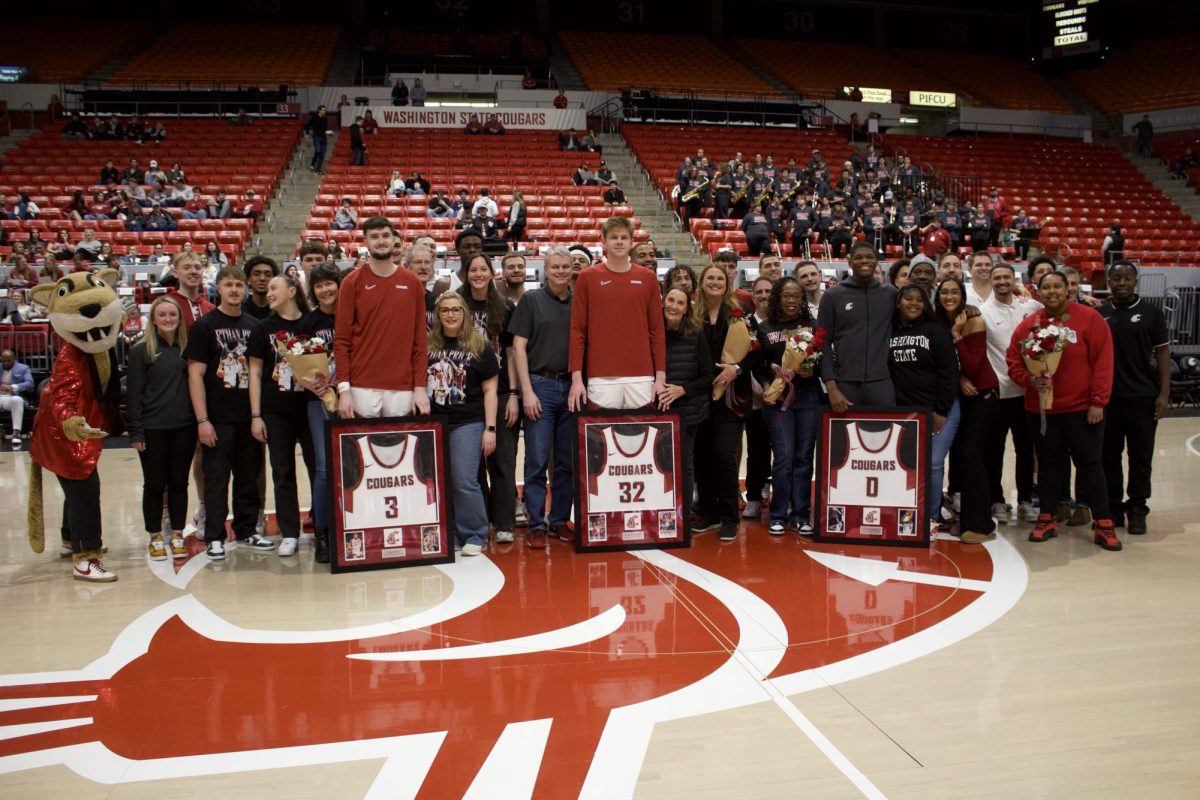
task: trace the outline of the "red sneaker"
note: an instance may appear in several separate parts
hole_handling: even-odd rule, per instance
[[[1104,549],[1111,551],[1119,551],[1123,549],[1123,545],[1116,535],[1112,521],[1108,519],[1100,519],[1093,522],[1093,539],[1095,543]]]
[[[1057,523],[1054,515],[1044,513],[1039,515],[1035,524],[1028,537],[1029,541],[1040,543],[1048,540],[1057,536]]]

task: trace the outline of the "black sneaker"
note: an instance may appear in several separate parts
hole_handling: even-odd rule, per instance
[[[720,525],[720,532],[719,537],[721,541],[732,541],[736,540],[738,535],[737,530],[737,524],[733,522],[722,522]]]
[[[315,535],[315,552],[314,559],[316,563],[328,564],[330,559],[327,530],[318,530]]]
[[[1126,530],[1131,535],[1143,535],[1147,533],[1146,512],[1140,509],[1135,510],[1130,510],[1126,512],[1127,521]]]
[[[721,526],[720,520],[716,517],[702,516],[698,522],[692,528],[693,533],[705,532],[714,530]]]

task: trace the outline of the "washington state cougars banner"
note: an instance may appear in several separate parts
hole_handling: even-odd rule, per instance
[[[538,130],[565,131],[573,128],[582,133],[586,128],[586,113],[581,109],[529,108],[525,107],[459,108],[377,105],[373,106],[343,106],[341,121],[343,127],[351,125],[356,117],[370,111],[372,116],[381,128],[431,128],[464,129],[473,115],[482,123],[493,114],[507,130]]]
[[[931,450],[931,433],[929,409],[883,409],[852,406],[844,415],[825,410],[822,415],[815,472],[817,491],[813,520],[816,540],[843,543],[928,546],[930,539],[928,503]]]
[[[445,427],[442,418],[394,418],[335,420],[326,423],[333,516],[331,551],[331,570],[338,572],[452,562],[453,558],[451,508],[446,494]]]
[[[576,506],[576,546],[578,550],[631,549],[690,546],[690,526],[683,513],[681,435],[679,414],[669,412],[592,410],[577,414],[577,430],[574,450],[578,490]]]

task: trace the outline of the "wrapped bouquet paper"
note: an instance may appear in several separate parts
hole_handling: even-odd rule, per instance
[[[743,309],[739,307],[729,312],[729,319],[719,363],[726,364],[737,364],[753,349],[758,346],[757,339],[751,331]],[[712,396],[714,400],[723,398],[727,386],[713,386]]]
[[[297,379],[310,380],[319,377],[328,381],[331,377],[330,361],[325,342],[318,338],[302,338],[280,331],[275,334],[277,349],[283,356]],[[320,398],[327,411],[334,412],[337,407],[337,393],[331,385]]]
[[[819,327],[815,332],[807,328],[800,328],[788,337],[780,366],[772,366],[775,376],[772,382],[763,392],[763,401],[772,406],[782,398],[781,409],[785,410],[791,407],[794,396],[794,388],[791,381],[793,376],[811,377],[820,359],[825,337],[825,330]]]
[[[1059,365],[1063,351],[1067,345],[1075,340],[1075,331],[1049,318],[1044,323],[1040,322],[1031,329],[1028,336],[1020,341],[1022,356],[1027,369],[1035,377],[1043,374],[1052,379]],[[1040,398],[1041,432],[1044,436],[1046,429],[1046,410],[1053,407],[1053,390],[1052,385],[1039,390]]]

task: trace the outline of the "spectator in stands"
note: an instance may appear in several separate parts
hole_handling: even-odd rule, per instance
[[[566,151],[573,151],[582,149],[582,144],[574,128],[570,128],[565,134],[560,134],[560,149]]]
[[[608,181],[609,188],[604,192],[603,199],[606,204],[611,205],[624,205],[626,202],[626,196],[621,188],[617,179],[613,178]]]
[[[600,185],[600,181],[595,176],[592,172],[588,164],[584,162],[575,171],[572,176],[571,181],[573,185],[580,186]]]
[[[7,220],[15,220],[16,218],[15,210],[10,210],[6,196],[0,192],[0,219]]]
[[[1172,167],[1171,172],[1173,176],[1178,179],[1185,179],[1187,171],[1200,166],[1200,160],[1194,152],[1192,148],[1188,147],[1183,152]]]
[[[310,164],[311,171],[320,174],[323,170],[323,163],[327,146],[327,139],[328,123],[326,106],[320,104],[317,109],[310,117],[305,128],[312,138],[313,148],[313,155]]]
[[[83,140],[87,138],[87,129],[85,124],[73,113],[68,115],[61,134],[64,140]]]
[[[228,259],[225,253],[221,252],[217,241],[210,239],[205,246],[203,257],[205,261],[205,282],[207,286],[215,287],[215,275],[221,268],[228,265]]]
[[[420,174],[419,170],[414,170],[405,184],[405,194],[416,196],[424,196],[429,194],[430,188],[430,182]]]
[[[24,320],[21,308],[23,298],[26,294],[22,288],[14,287],[9,289],[8,295],[0,300],[0,324],[21,325]]]
[[[130,121],[125,129],[125,138],[138,144],[142,144],[145,136],[145,126],[139,118],[135,115]]]
[[[998,187],[992,187],[983,205],[984,209],[991,221],[991,230],[989,240],[990,246],[997,246],[999,242],[999,234],[1006,224],[1009,216],[1009,208],[1006,200],[1000,193]]]
[[[568,100],[564,89],[559,89],[558,93],[553,100],[553,104],[556,109],[566,109],[568,105]]]
[[[56,257],[52,254],[46,253],[43,259],[41,275],[52,281],[58,281],[65,276],[64,270],[59,266]]]
[[[334,352],[338,368],[339,416],[343,418],[406,415],[415,409],[419,415],[431,411],[425,385],[427,361],[424,288],[413,274],[395,265],[392,259],[395,230],[386,217],[375,216],[363,222],[364,239],[370,259],[366,265],[348,274],[341,287],[335,324]],[[371,281],[376,291],[362,289],[363,284]]]
[[[240,208],[231,215],[235,218],[251,219],[256,226],[259,218],[263,212],[264,208],[262,201],[258,198],[254,190],[248,189],[244,200]]]
[[[527,220],[527,211],[521,190],[514,190],[513,199],[504,227],[505,232],[502,238],[506,243],[511,241],[513,251],[520,250],[520,241],[525,232]]]
[[[1101,253],[1107,267],[1115,263],[1124,259],[1124,253],[1125,239],[1121,231],[1119,223],[1114,223],[1102,243],[1101,248]]]
[[[83,221],[83,216],[87,211],[87,202],[81,189],[76,189],[73,193],[71,200],[62,206],[60,209],[65,218],[75,221]]]
[[[15,219],[26,221],[35,219],[41,211],[36,203],[30,199],[30,196],[24,192],[19,192],[18,197],[18,201],[13,212]]]
[[[208,205],[202,196],[203,190],[200,186],[190,187],[191,197],[183,203],[181,214],[184,219],[206,219],[208,216]]]
[[[409,104],[410,92],[403,78],[398,78],[391,90],[392,106],[406,106]]]
[[[21,448],[24,413],[35,387],[31,372],[28,366],[17,361],[15,351],[6,348],[0,354],[0,409],[9,411],[12,423],[12,446],[14,450]]]
[[[362,125],[364,134],[369,135],[374,135],[378,134],[379,127],[378,123],[373,116],[373,112],[369,109],[365,111]]]
[[[96,239],[94,229],[90,227],[86,227],[83,232],[83,238],[70,250],[81,252],[86,259],[93,261],[98,260],[102,249],[103,243]]]
[[[406,186],[405,181],[401,175],[400,170],[394,169],[391,174],[388,184],[385,190],[386,194],[399,197],[405,195]]]
[[[61,259],[69,259],[74,255],[75,247],[70,240],[70,232],[65,229],[59,229],[55,234],[56,239],[47,246],[47,250],[54,253]]]
[[[147,127],[144,134],[145,140],[153,140],[157,145],[161,145],[162,141],[166,138],[167,134],[166,128],[161,120],[156,120],[153,124]]]
[[[48,243],[43,239],[39,230],[33,229],[28,232],[28,237],[26,241],[27,247],[31,248],[35,251],[44,251],[48,249]]]
[[[121,174],[121,183],[129,184],[131,182],[139,185],[143,183],[145,178],[145,172],[140,166],[136,158],[131,158],[128,166]]]
[[[22,255],[12,255],[11,260],[12,265],[7,276],[7,288],[12,289],[21,289],[38,284],[38,275],[29,265],[28,260]]]
[[[1017,207],[1009,221],[1008,228],[1012,233],[1012,243],[1015,253],[1015,260],[1021,261],[1027,259],[1031,242],[1030,235],[1025,231],[1029,229],[1038,227],[1037,221],[1026,214],[1023,208]]]
[[[331,228],[335,230],[354,230],[358,224],[358,212],[352,207],[352,201],[350,197],[344,197],[331,223]]]
[[[600,148],[593,130],[589,129],[588,131],[580,141],[580,149],[591,152],[598,152]]]
[[[471,114],[464,128],[464,133],[470,135],[480,135],[484,133],[483,125],[476,114]]]
[[[186,182],[187,178],[186,173],[183,169],[180,162],[173,162],[171,168],[164,172],[165,183],[168,185],[174,185],[181,181]]]
[[[150,213],[147,215],[144,230],[161,231],[172,231],[177,230],[177,223],[174,217],[163,209],[160,204],[155,203],[152,207]]]
[[[350,146],[352,153],[350,166],[365,166],[366,162],[366,148],[363,140],[362,125],[363,119],[362,115],[357,115],[349,129],[350,137]]]
[[[427,216],[435,218],[449,218],[455,216],[452,202],[446,195],[444,190],[438,189],[428,202]]]
[[[601,230],[606,252],[606,263],[580,273],[576,283],[569,352],[569,368],[573,375],[567,404],[572,411],[579,410],[588,402],[603,408],[635,408],[647,405],[663,392],[665,381],[665,345],[662,315],[656,277],[652,272],[631,263],[629,256],[634,234],[632,223],[625,217],[612,217],[605,222]],[[582,372],[587,363],[588,380],[585,388]]]
[[[486,187],[482,187],[479,191],[480,196],[472,206],[471,213],[473,218],[479,215],[479,211],[482,207],[486,212],[488,218],[493,219],[498,215],[499,211],[497,204],[490,196],[490,190]]]
[[[951,237],[943,227],[939,218],[935,216],[927,225],[922,228],[921,252],[928,258],[936,262],[942,255],[951,250],[952,246]]]
[[[84,221],[93,221],[106,220],[110,218],[112,209],[111,204],[105,200],[103,194],[99,192],[95,192],[83,216]]]
[[[169,198],[169,196],[162,186],[155,184],[150,191],[146,193],[146,199],[153,205],[164,205]]]
[[[1143,157],[1148,158],[1152,156],[1153,125],[1148,114],[1144,114],[1142,120],[1133,126],[1133,131],[1136,135],[1138,154]]]
[[[424,107],[428,92],[421,78],[415,78],[413,86],[410,93],[411,102],[413,107]]]
[[[537,80],[532,75],[528,68],[527,68],[522,79],[522,88],[526,90],[531,90],[537,88]]]
[[[607,186],[615,177],[613,171],[608,166],[604,160],[601,160],[595,174],[602,184]]]
[[[163,205],[171,207],[184,207],[188,201],[194,199],[194,190],[190,188],[182,178],[175,181],[167,198]]]
[[[483,132],[488,135],[502,135],[506,134],[506,130],[495,114],[489,114],[485,123]]]

